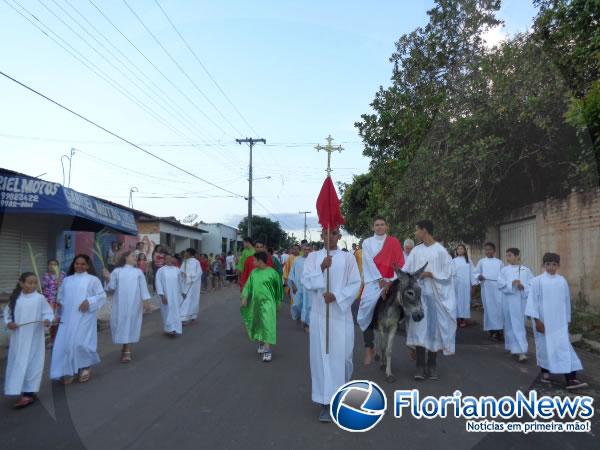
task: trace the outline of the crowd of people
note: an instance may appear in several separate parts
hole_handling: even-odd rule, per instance
[[[541,382],[550,382],[550,374],[565,374],[566,389],[578,389],[587,385],[576,378],[582,366],[569,340],[570,300],[567,281],[559,274],[560,256],[554,253],[543,254],[543,274],[537,276],[520,262],[520,249],[508,248],[505,263],[496,257],[494,244],[489,242],[484,245],[485,256],[474,267],[464,244],[458,244],[451,254],[434,235],[434,225],[426,220],[416,223],[414,238],[402,242],[388,234],[388,226],[383,216],[373,219],[373,235],[349,250],[337,248],[341,233],[339,229],[323,230],[321,249],[303,241],[286,251],[276,252],[260,240],[245,239],[241,256],[197,254],[192,247],[179,255],[157,245],[148,262],[141,247],[124,252],[114,245],[107,267],[98,275],[89,256],[82,254],[75,257],[66,274],[61,272],[57,261],[51,260],[41,281],[30,271],[21,275],[4,314],[7,326],[11,331],[5,394],[21,396],[14,406],[21,408],[33,403],[41,381],[44,364],[45,327],[49,329],[52,348],[50,378],[69,385],[76,377],[81,383],[90,380],[92,366],[100,362],[97,350],[97,313],[111,293],[112,299],[110,326],[113,343],[121,346],[121,363],[132,361],[132,345],[139,341],[144,311],[149,309],[150,284],[160,298],[164,332],[171,337],[181,335],[183,327],[198,319],[201,291],[221,289],[227,283],[239,283],[241,317],[249,338],[256,343],[259,358],[266,363],[273,361],[273,347],[277,342],[277,317],[285,298],[289,298],[291,318],[303,327],[309,338],[310,367],[313,401],[321,406],[319,421],[331,422],[329,404],[333,394],[352,376],[355,322],[362,332],[365,349],[364,364],[370,366],[374,360],[378,310],[400,271],[417,274],[424,317],[416,322],[409,314],[405,321],[407,346],[416,366],[414,378],[418,381],[439,379],[437,354],[454,355],[457,329],[469,325],[473,287],[480,286],[484,313],[483,328],[493,339],[504,342],[506,350],[522,363],[526,362],[528,349],[526,322],[528,316],[532,322]]]

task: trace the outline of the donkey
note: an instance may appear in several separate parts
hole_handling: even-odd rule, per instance
[[[395,381],[391,368],[392,348],[398,326],[406,316],[410,315],[413,321],[418,322],[423,319],[424,313],[421,301],[421,290],[417,282],[428,263],[412,274],[397,270],[397,278],[392,284],[385,299],[380,298],[375,312],[377,319],[377,332],[376,359],[381,359],[381,368],[386,370],[386,381],[391,383]]]

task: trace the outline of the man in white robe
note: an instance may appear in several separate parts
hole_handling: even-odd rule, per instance
[[[322,238],[330,250],[328,257],[326,249],[313,252],[306,258],[303,275],[303,282],[311,301],[310,325],[309,338],[310,362],[312,386],[312,400],[322,406],[319,418],[321,422],[331,422],[329,406],[333,394],[350,379],[353,368],[354,325],[350,307],[357,296],[361,281],[354,255],[338,250],[337,245],[341,232],[337,228],[330,230],[329,242],[327,230],[323,230]],[[326,353],[326,306],[329,305],[329,353]],[[329,292],[326,292],[327,284],[327,268],[329,268]]]
[[[150,308],[149,301],[151,297],[148,290],[146,279],[142,271],[137,267],[134,253],[130,251],[122,254],[121,263],[126,263],[115,269],[110,275],[106,290],[113,293],[110,324],[113,343],[122,345],[121,362],[126,363],[131,361],[131,345],[140,341],[143,313]]]
[[[86,369],[89,379],[89,367],[99,363],[100,359],[97,352],[97,314],[106,300],[106,295],[99,278],[84,272],[77,272],[66,277],[61,284],[59,293],[60,311],[60,324],[52,351],[50,370],[50,378],[55,380],[63,378],[64,382],[69,382],[71,377]],[[88,305],[84,308],[84,303]]]
[[[504,314],[502,306],[502,298],[501,293],[498,287],[498,278],[503,265],[502,261],[495,257],[495,244],[488,242],[484,246],[485,257],[480,259],[475,268],[475,275],[477,280],[481,286],[481,294],[484,310],[484,322],[483,329],[489,332],[493,339],[502,340],[504,324]]]
[[[405,262],[412,251],[415,245],[413,240],[411,239],[405,239],[403,243],[403,251]]]
[[[171,255],[166,255],[165,265],[158,270],[156,276],[156,292],[161,298],[161,313],[163,324],[164,332],[171,336],[182,335],[182,324],[180,308],[183,299],[181,293],[181,277],[180,270],[174,264],[176,259]]]
[[[188,248],[185,253],[185,257],[183,263],[180,268],[182,279],[182,293],[183,301],[180,309],[181,319],[184,325],[196,320],[198,316],[200,303],[202,270],[200,263],[196,258],[196,250],[192,248]]]
[[[553,253],[546,253],[543,257],[544,273],[531,280],[525,313],[532,318],[536,348],[537,364],[541,369],[541,382],[550,383],[550,373],[559,374],[565,374],[566,388],[570,390],[587,387],[587,383],[579,381],[576,377],[576,372],[583,369],[581,362],[570,342],[569,333],[569,325],[571,318],[571,310],[569,286],[565,278],[557,273],[560,265],[560,255]]]
[[[415,380],[423,380],[427,378],[434,380],[440,379],[437,372],[437,352],[441,350],[444,355],[451,355],[455,353],[456,319],[456,306],[454,289],[451,280],[451,259],[446,249],[433,239],[433,224],[426,219],[417,223],[415,234],[416,239],[423,242],[412,250],[402,270],[409,273],[413,273],[425,266],[419,282],[421,290],[421,299],[425,317],[419,322],[412,321],[412,317],[408,317],[407,338],[407,346],[416,348],[417,370],[414,376]]]
[[[395,269],[401,268],[405,263],[402,248],[398,240],[392,236],[387,235],[387,224],[383,217],[377,216],[373,221],[373,236],[365,239],[362,245],[362,265],[364,286],[361,296],[357,317],[357,322],[363,333],[365,348],[364,364],[368,366],[372,363],[374,355],[374,331],[376,319],[374,316],[377,304],[380,298],[385,295],[392,283],[397,277]]]
[[[38,283],[35,275],[31,274],[24,280],[21,292],[16,301],[12,312],[8,304],[4,310],[4,320],[10,331],[10,342],[7,361],[4,393],[8,396],[22,395],[15,407],[20,408],[33,403],[36,394],[39,390],[44,369],[45,351],[45,345],[44,326],[49,326],[54,317],[54,313],[45,297],[36,291]]]
[[[533,274],[530,269],[520,264],[520,250],[516,248],[509,248],[506,252],[506,258],[507,264],[501,269],[498,280],[498,286],[502,295],[502,303],[504,315],[504,327],[505,349],[514,355],[517,355],[519,362],[525,362],[527,358],[528,345],[525,324],[525,310],[528,293],[528,286],[533,276]]]

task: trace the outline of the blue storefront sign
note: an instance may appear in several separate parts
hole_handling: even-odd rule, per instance
[[[85,219],[127,234],[137,235],[137,228],[133,214],[129,211],[88,195],[66,188],[59,184],[0,169],[0,213],[37,214],[48,214],[77,217]]]

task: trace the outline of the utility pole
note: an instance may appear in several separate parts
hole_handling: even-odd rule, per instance
[[[262,138],[254,139],[256,138],[247,138],[243,139],[235,139],[238,144],[246,143],[249,144],[250,155],[249,156],[249,174],[248,179],[249,183],[248,206],[248,220],[247,231],[248,237],[252,237],[252,193],[253,171],[252,157],[253,153],[253,146],[257,143],[261,143],[266,144],[266,140]]]
[[[309,214],[312,212],[310,211],[300,211],[299,214],[304,214],[304,240],[308,239],[307,238],[307,214]]]

